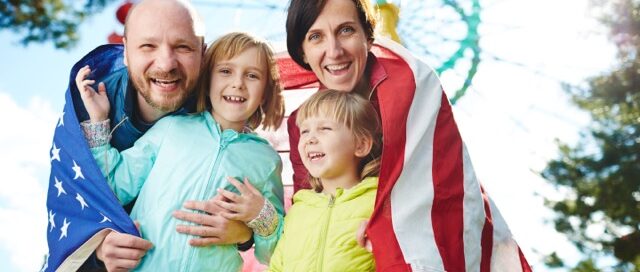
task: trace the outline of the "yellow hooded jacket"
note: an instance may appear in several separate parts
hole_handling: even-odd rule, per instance
[[[373,210],[378,183],[378,177],[370,177],[365,179],[355,186],[346,190],[338,188],[334,196],[315,192],[311,190],[302,190],[294,195],[294,204],[288,212],[285,218],[284,231],[272,257],[268,271],[375,271],[375,265],[373,255],[356,243],[356,233],[362,221],[369,220]]]

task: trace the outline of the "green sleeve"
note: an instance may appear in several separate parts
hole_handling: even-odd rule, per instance
[[[282,162],[279,160],[275,168],[271,172],[267,180],[264,184],[262,188],[259,188],[266,201],[270,201],[276,209],[278,218],[278,225],[275,231],[270,236],[262,236],[255,234],[253,236],[255,243],[255,255],[258,260],[259,261],[264,264],[268,264],[275,249],[279,239],[282,233],[284,217],[284,192],[281,178]]]
[[[285,243],[286,235],[283,235],[280,240],[280,241],[276,247],[274,252],[271,258],[268,269],[267,271],[272,272],[278,272],[283,271],[283,257],[282,253],[283,247]]]
[[[142,187],[154,164],[163,138],[167,133],[170,122],[162,122],[162,119],[133,144],[133,146],[120,152],[109,144],[91,148],[92,154],[103,174],[106,178],[109,186],[123,205],[127,204],[137,197]]]

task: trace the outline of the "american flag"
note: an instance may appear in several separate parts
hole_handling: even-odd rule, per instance
[[[41,271],[76,271],[101,242],[108,231],[113,230],[140,236],[137,229],[111,190],[93,157],[79,125],[78,117],[86,119],[86,111],[81,107],[75,109],[74,105],[82,105],[74,80],[77,70],[87,64],[92,68],[92,77],[98,81],[112,71],[122,68],[122,45],[105,45],[95,49],[72,67],[68,88],[66,92],[64,109],[56,125],[52,146],[50,151],[51,171],[47,199],[48,225],[47,230],[48,254]]]
[[[411,54],[406,48],[386,38],[377,38],[371,51],[392,80],[384,80],[376,87],[383,129],[383,153],[380,172],[380,181],[373,214],[366,233],[372,242],[377,271],[502,271],[527,272],[531,269],[501,215],[482,187],[475,174],[468,154],[453,117],[451,107],[434,70]],[[286,89],[317,87],[318,81],[314,74],[295,64],[285,52],[277,56],[282,82]]]

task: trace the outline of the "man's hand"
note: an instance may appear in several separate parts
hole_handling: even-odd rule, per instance
[[[216,199],[220,199],[223,197],[219,195],[212,199],[205,201],[188,201],[184,203],[184,207],[188,209],[203,212],[199,213],[184,211],[176,211],[172,214],[177,219],[194,223],[200,226],[184,225],[178,225],[176,228],[177,232],[191,235],[200,236],[200,238],[194,238],[189,241],[189,245],[200,247],[205,246],[243,243],[249,240],[252,236],[252,232],[250,228],[246,226],[243,222],[234,220],[229,220],[218,214],[222,209],[214,203]]]
[[[151,249],[153,245],[148,241],[136,236],[111,231],[105,238],[103,242],[99,245],[96,251],[97,258],[104,262],[107,271],[128,271],[133,269],[138,266],[139,262],[149,249]]]
[[[94,123],[103,121],[107,119],[110,110],[110,106],[104,83],[100,82],[98,88],[98,93],[90,86],[95,83],[95,80],[86,79],[92,71],[88,65],[81,68],[76,76],[75,81],[86,109],[90,117],[91,122]]]

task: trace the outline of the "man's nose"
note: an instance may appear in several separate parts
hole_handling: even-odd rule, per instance
[[[177,61],[175,52],[169,47],[167,46],[162,46],[159,50],[158,55],[155,61],[157,67],[161,70],[165,72],[169,72],[177,68]]]

